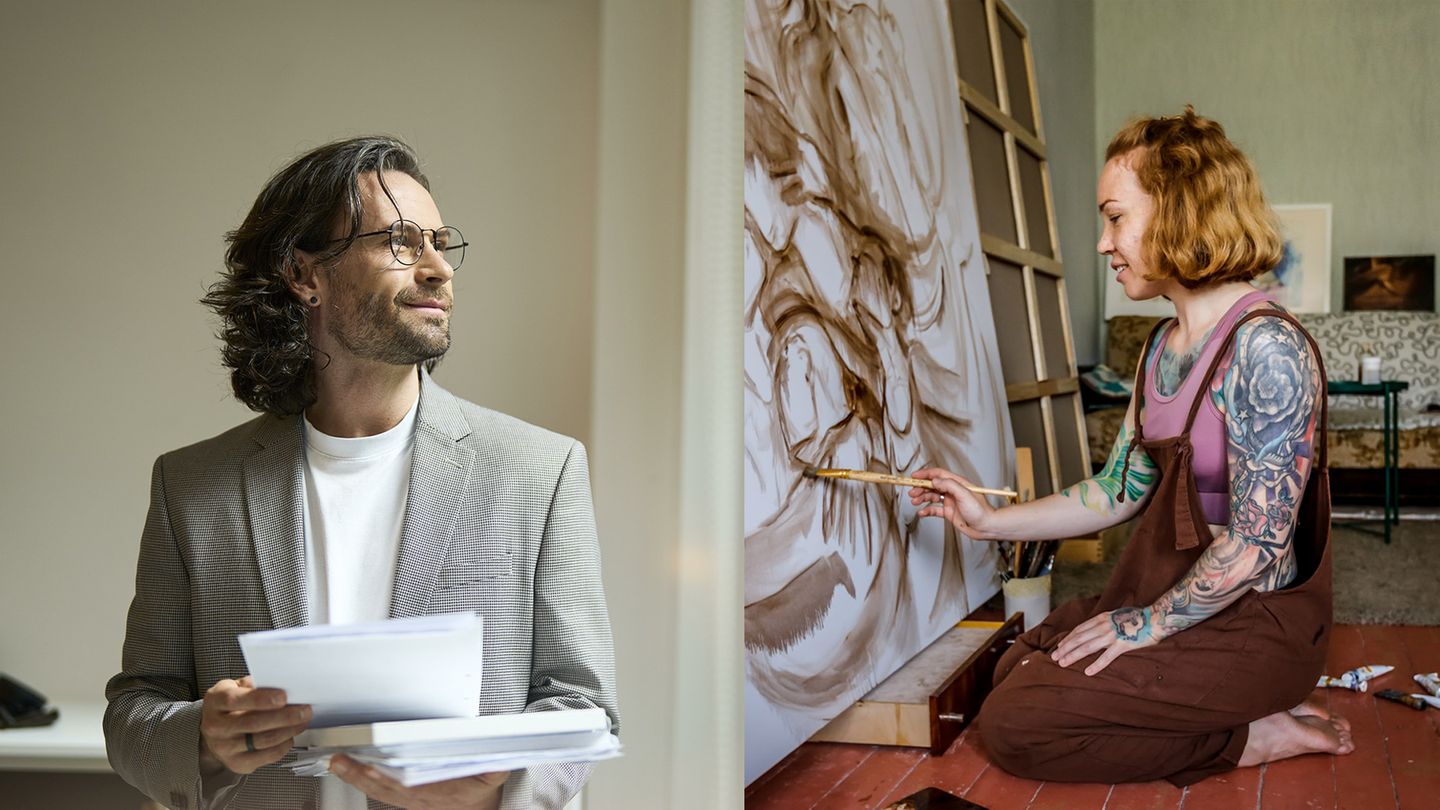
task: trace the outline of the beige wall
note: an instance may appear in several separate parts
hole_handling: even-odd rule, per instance
[[[97,700],[107,677],[116,672],[153,458],[161,452],[205,438],[251,416],[229,397],[209,314],[196,302],[220,266],[223,232],[237,225],[267,177],[298,152],[338,137],[383,130],[407,138],[424,159],[443,215],[465,231],[473,246],[456,278],[455,347],[436,376],[460,395],[583,439],[589,439],[598,7],[594,2],[411,3],[397,16],[394,3],[32,4],[9,12],[0,37],[0,72],[7,122],[0,136],[7,174],[3,224],[11,287],[0,300],[4,393],[0,542],[5,554],[0,606],[11,620],[0,631],[0,666],[55,698]]]
[[[626,767],[597,768],[586,794],[596,807],[667,808],[673,762],[669,721],[675,695],[676,580],[675,545],[679,527],[678,482],[683,321],[685,153],[688,55],[686,4],[609,0],[602,5],[601,36],[598,211],[595,256],[595,305],[592,472],[598,528],[605,542],[605,581],[616,645],[618,686]]]
[[[740,6],[727,0],[607,0],[602,4],[597,242],[596,247],[592,472],[599,529],[606,548],[606,587],[614,629],[625,760],[598,768],[586,793],[586,809],[732,808],[740,806],[740,469],[739,356],[741,63],[743,58]]]
[[[1342,257],[1440,252],[1440,103],[1440,49],[1440,4],[1432,0],[1102,0],[1096,4],[1095,32],[1096,142],[1101,152],[1115,131],[1132,115],[1177,113],[1189,102],[1202,114],[1216,119],[1256,164],[1270,203],[1333,203],[1332,310],[1339,311]]]

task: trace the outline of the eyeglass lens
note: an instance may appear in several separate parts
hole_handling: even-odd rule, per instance
[[[423,248],[424,231],[414,222],[402,219],[393,224],[391,229],[390,246],[396,259],[406,265],[413,265],[419,261]],[[431,231],[431,243],[434,249],[452,269],[458,269],[463,262],[466,244],[460,231],[453,227],[445,226]]]

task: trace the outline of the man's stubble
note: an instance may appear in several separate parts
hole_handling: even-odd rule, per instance
[[[329,272],[339,305],[334,317],[327,319],[327,333],[342,347],[356,357],[394,365],[411,365],[442,356],[448,351],[451,341],[448,315],[436,321],[425,317],[422,326],[409,322],[398,299],[385,299],[381,293],[362,294],[345,277],[344,271],[338,268]]]

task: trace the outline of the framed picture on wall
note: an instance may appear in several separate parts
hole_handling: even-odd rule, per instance
[[[1278,216],[1284,245],[1284,255],[1279,266],[1253,281],[1254,285],[1271,293],[1282,306],[1295,313],[1328,313],[1330,309],[1331,275],[1331,228],[1332,206],[1328,203],[1275,205],[1273,209]]]
[[[1349,311],[1382,310],[1435,311],[1435,255],[1410,255],[1402,256],[1349,257],[1344,258],[1344,310]]]

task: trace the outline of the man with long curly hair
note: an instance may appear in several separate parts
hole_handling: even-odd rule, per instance
[[[280,690],[255,688],[236,640],[241,633],[287,627],[477,610],[485,621],[480,715],[601,706],[618,732],[612,642],[602,588],[585,450],[578,442],[456,398],[429,376],[450,345],[451,280],[467,249],[459,229],[444,225],[414,152],[391,137],[364,137],[332,143],[301,156],[271,178],[240,227],[228,235],[227,272],[202,301],[222,318],[223,355],[236,397],[262,415],[212,439],[163,455],[156,461],[120,673],[107,684],[106,739],[112,765],[125,779],[159,802],[175,808],[366,808],[368,798],[385,806],[559,808],[585,783],[586,765],[552,765],[407,788],[352,760],[336,756],[329,775],[318,780],[291,775],[286,756],[311,717],[309,706],[287,705]]]

